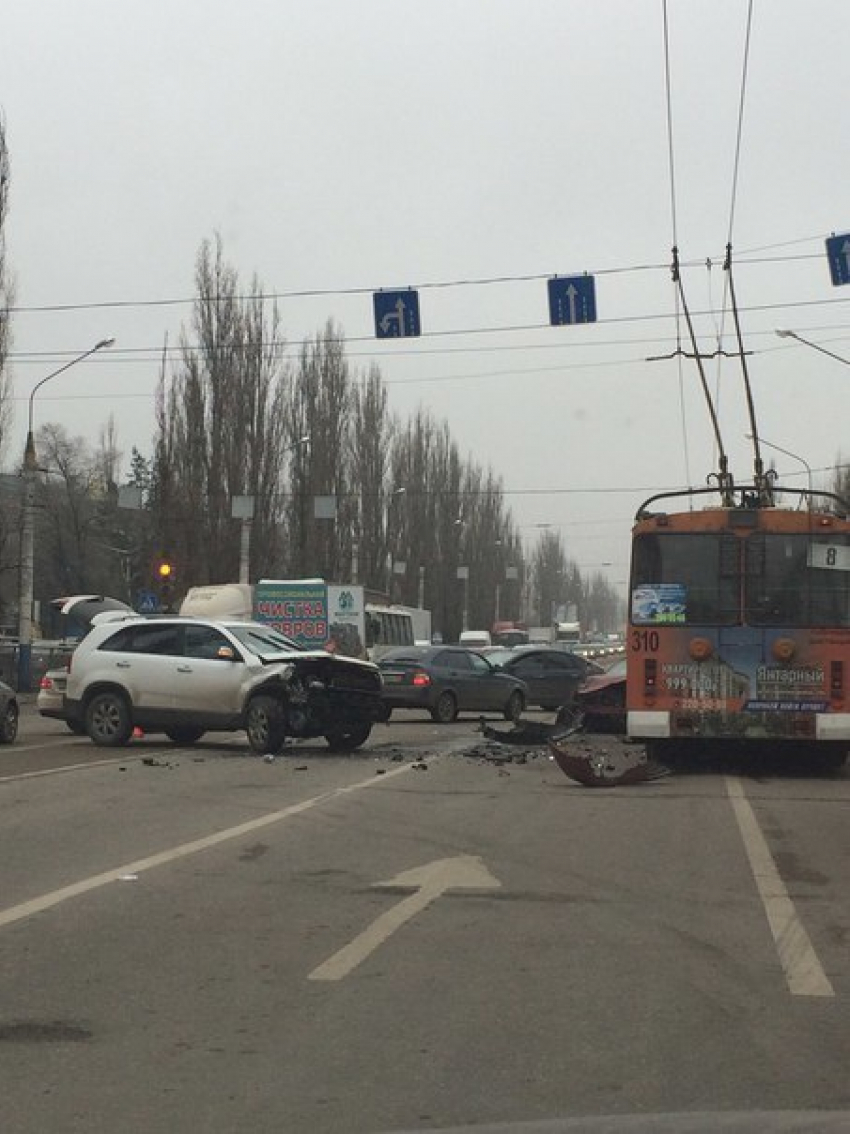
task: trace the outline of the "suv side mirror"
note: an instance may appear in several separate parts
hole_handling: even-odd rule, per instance
[[[233,661],[237,660],[236,654],[233,648],[229,646],[222,646],[217,649],[216,656],[217,658],[223,660]]]

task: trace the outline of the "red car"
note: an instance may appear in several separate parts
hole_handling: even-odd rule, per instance
[[[615,662],[603,673],[591,676],[578,688],[575,702],[584,715],[584,726],[587,731],[621,733],[626,733],[626,658],[621,658]]]

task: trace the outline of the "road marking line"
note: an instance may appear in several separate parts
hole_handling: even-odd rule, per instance
[[[489,871],[478,856],[462,855],[454,858],[439,860],[405,872],[390,881],[378,884],[378,888],[404,888],[413,887],[415,892],[397,903],[376,919],[351,941],[310,973],[307,979],[315,981],[337,981],[347,976],[404,924],[449,890],[489,891],[500,888],[501,884]]]
[[[129,763],[129,759],[125,758],[114,758],[83,762],[69,765],[63,765],[51,768],[0,776],[0,783],[10,782],[51,775],[69,771],[108,766],[123,763]],[[139,760],[138,756],[131,759]]]
[[[756,884],[791,994],[799,996],[835,997],[834,989],[821,965],[808,934],[797,914],[796,909],[778,870],[752,808],[746,797],[741,781],[736,777],[726,776],[727,792],[736,818]]]
[[[316,796],[238,825],[129,863],[125,863],[106,871],[0,911],[0,928],[49,909],[69,899],[80,896],[117,880],[123,875],[138,874],[217,846],[310,810],[334,799],[385,783],[391,778],[408,772],[412,765],[408,764],[388,771],[381,777],[374,777],[328,791]]]

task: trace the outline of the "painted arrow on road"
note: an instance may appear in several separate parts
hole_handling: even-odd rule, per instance
[[[486,891],[500,888],[501,884],[489,871],[478,856],[459,856],[436,861],[401,873],[391,880],[377,884],[377,888],[410,889],[415,891],[384,913],[348,944],[311,972],[308,979],[316,981],[338,981],[346,976],[408,921],[449,890],[463,890]]]

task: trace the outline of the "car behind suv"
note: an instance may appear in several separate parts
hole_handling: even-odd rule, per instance
[[[96,745],[113,746],[126,744],[136,727],[165,734],[178,744],[193,744],[207,731],[245,729],[251,749],[259,753],[276,753],[287,738],[325,737],[332,748],[350,750],[362,745],[382,713],[380,672],[373,664],[320,651],[305,651],[272,628],[251,622],[223,622],[175,617],[151,619],[131,617],[95,626],[77,647],[70,662],[64,703],[66,720],[82,727]]]

